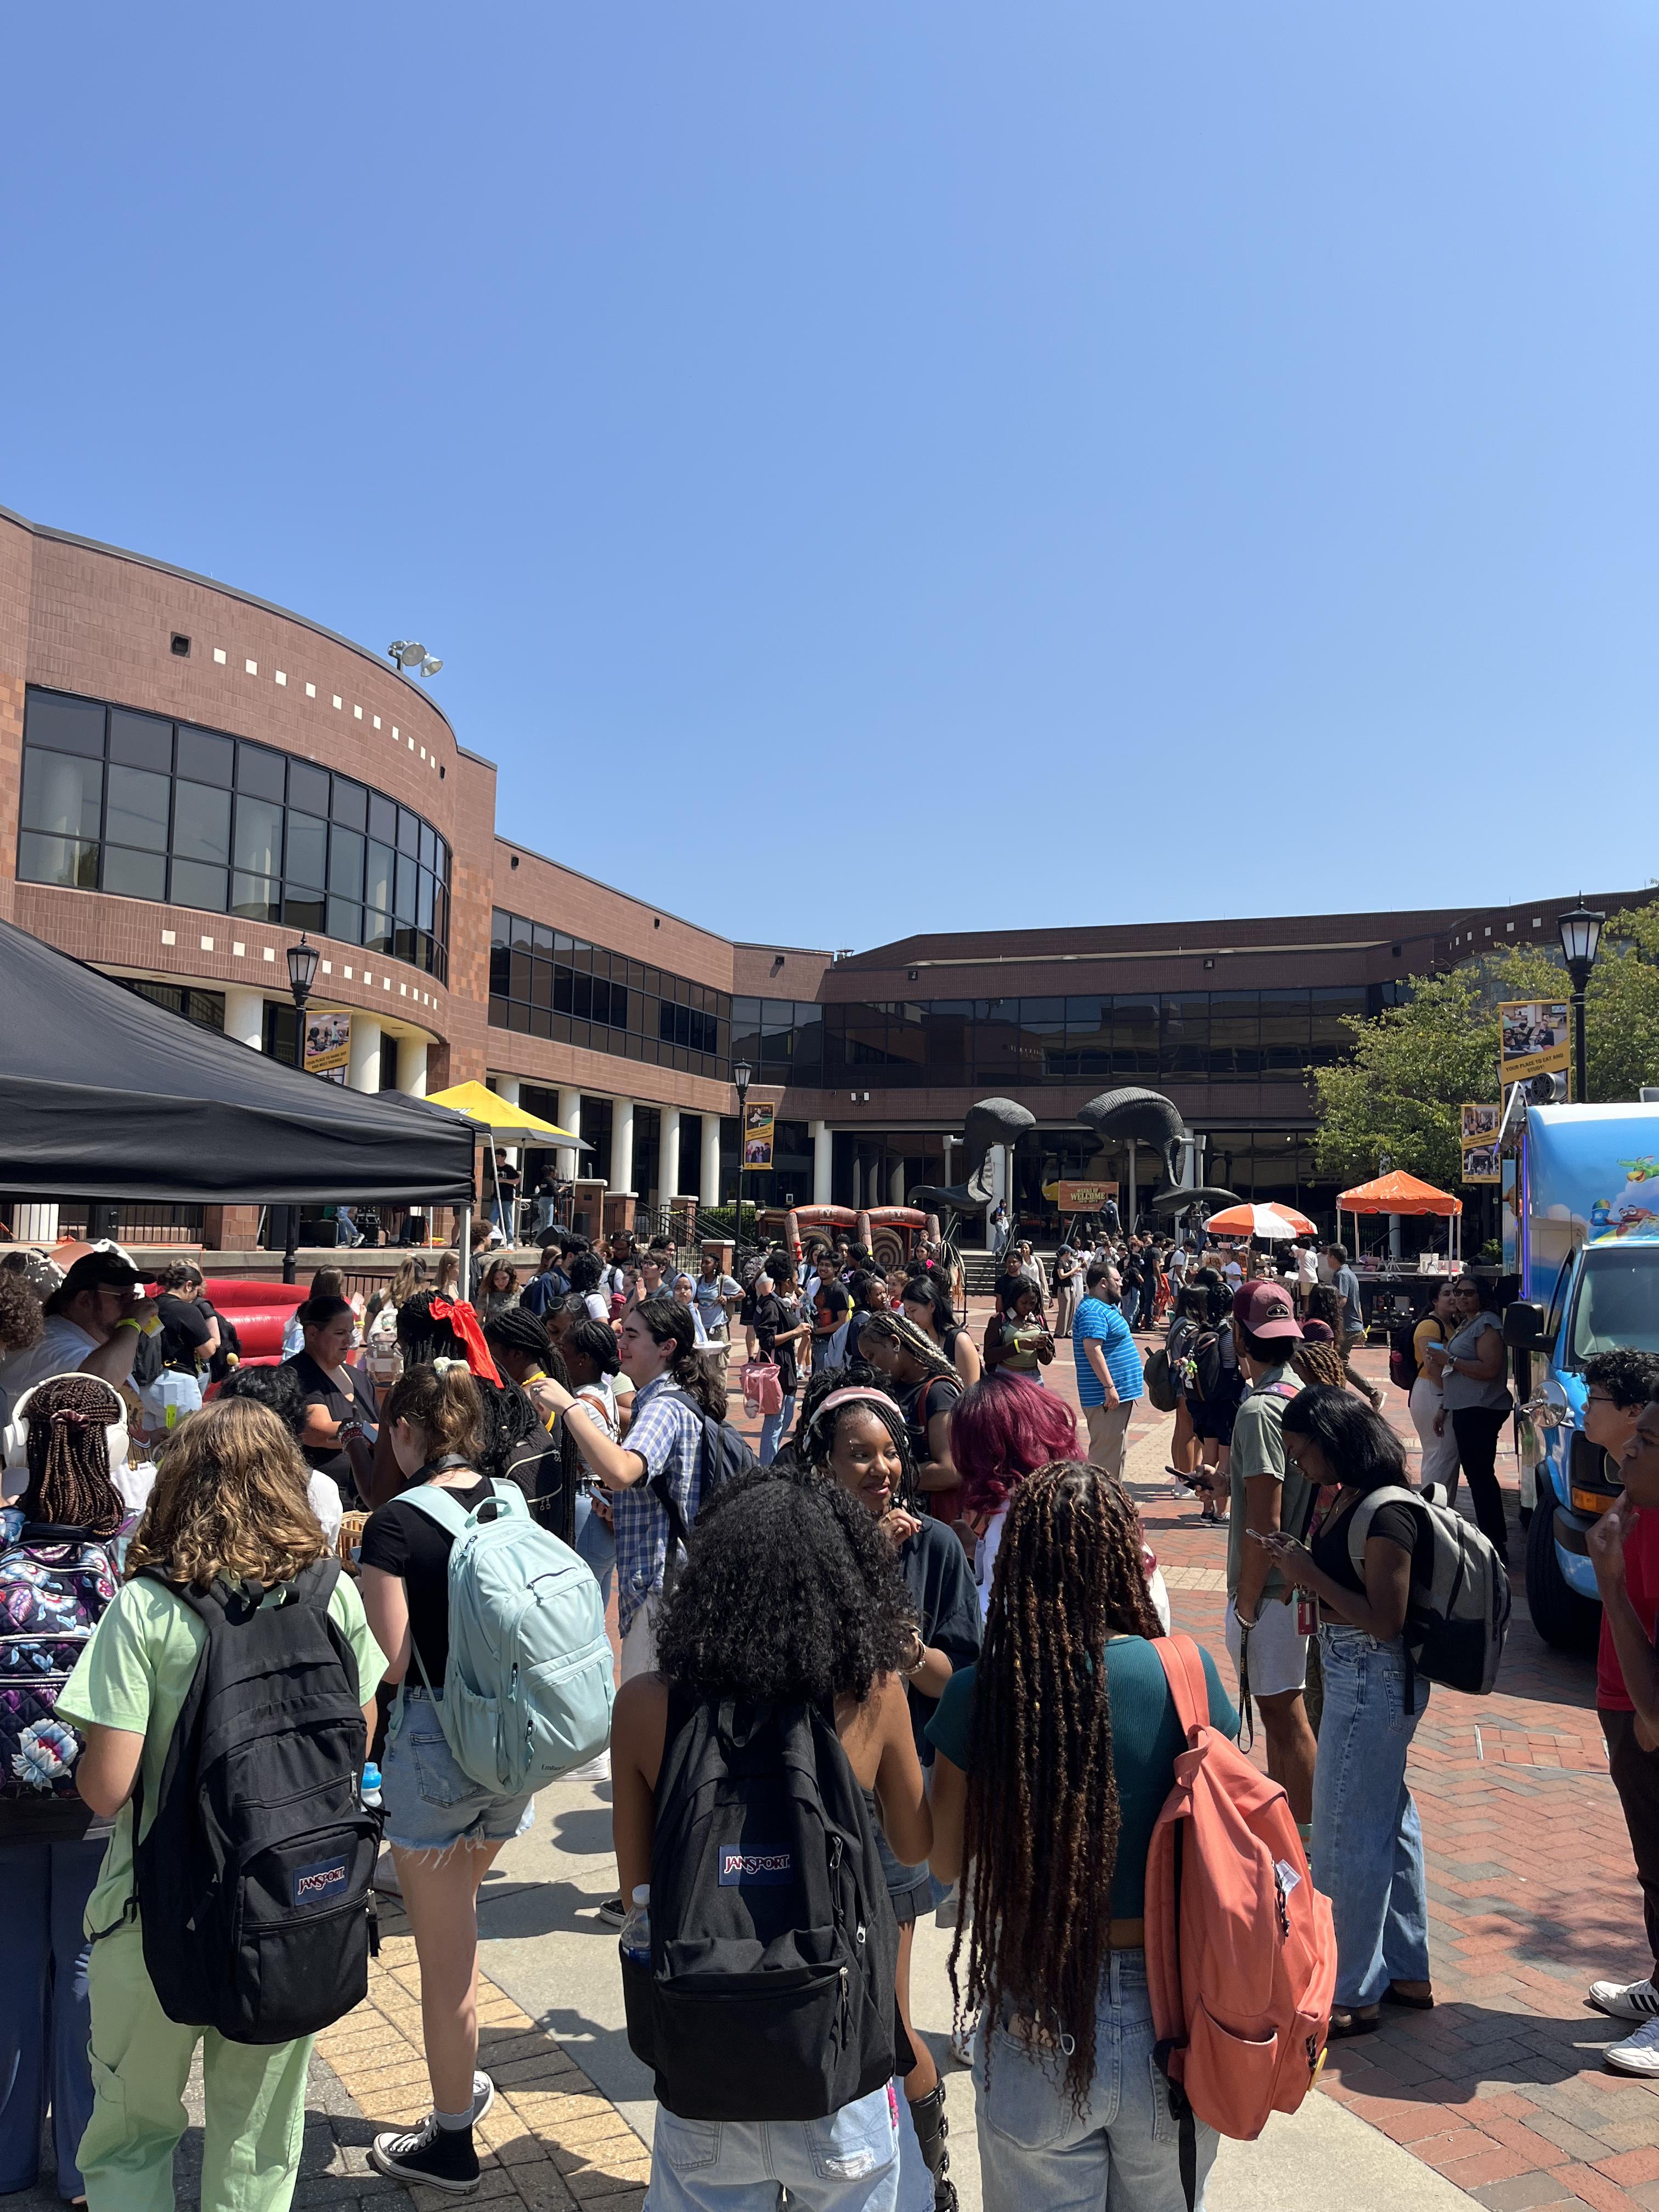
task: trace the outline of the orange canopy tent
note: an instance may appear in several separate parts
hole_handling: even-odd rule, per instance
[[[1458,1259],[1462,1200],[1403,1171],[1395,1170],[1338,1194],[1338,1218],[1344,1210],[1355,1213],[1449,1216],[1455,1224],[1451,1234],[1453,1263]]]

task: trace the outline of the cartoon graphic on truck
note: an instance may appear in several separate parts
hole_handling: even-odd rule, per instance
[[[1544,1449],[1527,1540],[1525,1588],[1533,1622],[1547,1642],[1560,1648],[1588,1649],[1599,1628],[1600,1607],[1586,1541],[1595,1521],[1620,1494],[1616,1468],[1583,1436],[1584,1364],[1598,1352],[1623,1346],[1659,1352],[1659,1104],[1534,1105],[1505,1117],[1506,1170],[1504,1267],[1521,1277],[1522,1298],[1504,1316],[1504,1334],[1516,1356],[1517,1395],[1526,1396]]]

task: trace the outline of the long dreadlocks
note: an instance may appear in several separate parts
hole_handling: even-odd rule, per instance
[[[1066,2087],[1080,2116],[1095,2073],[1097,1990],[1109,1944],[1110,1898],[1121,1826],[1103,1647],[1112,1635],[1161,1636],[1143,1573],[1139,1520],[1124,1490],[1101,1470],[1073,1461],[1039,1468],[1015,1487],[1005,1525],[978,1669],[966,1802],[965,1850],[971,1869],[971,1912],[962,1915],[949,1962],[957,2021],[982,2006],[995,2023],[1006,2008],[1066,2049]],[[970,1929],[966,1993],[958,1982],[958,1960]]]
[[[124,1419],[123,1403],[111,1384],[91,1376],[67,1375],[42,1383],[33,1392],[24,1410],[29,1483],[20,1502],[26,1522],[84,1529],[95,1539],[108,1540],[119,1533],[127,1509],[110,1475],[107,1428]]]

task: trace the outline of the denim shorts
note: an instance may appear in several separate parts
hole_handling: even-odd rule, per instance
[[[458,1844],[502,1843],[526,1832],[533,1820],[532,1794],[505,1797],[481,1787],[458,1766],[445,1740],[434,1699],[426,1690],[404,1686],[401,1708],[394,1706],[381,1765],[385,1839],[402,1850],[442,1853]]]

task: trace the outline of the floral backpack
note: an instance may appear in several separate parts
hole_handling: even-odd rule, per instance
[[[0,1553],[0,1802],[38,1802],[74,1796],[73,1771],[83,1745],[75,1728],[56,1717],[56,1703],[87,1642],[118,1589],[113,1565],[106,1546],[76,1533],[32,1527]]]

